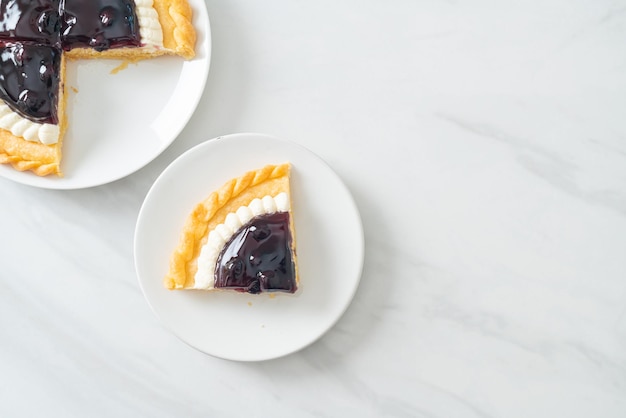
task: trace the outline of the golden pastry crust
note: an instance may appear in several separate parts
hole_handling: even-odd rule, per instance
[[[41,143],[28,141],[23,138],[14,136],[8,131],[0,130],[0,163],[11,164],[16,170],[21,171],[31,170],[35,174],[39,176],[46,176],[52,174],[56,174],[61,175],[60,166],[60,144],[45,145]]]
[[[155,0],[153,6],[158,14],[163,33],[163,42],[165,48],[186,59],[192,59],[195,55],[196,32],[192,24],[192,10],[187,0]]]
[[[65,115],[66,98],[65,89],[63,81],[65,77],[65,58],[62,54],[59,77],[60,81],[59,92],[59,99],[57,111],[59,119],[59,139],[57,143],[48,145],[38,142],[32,142],[20,137],[15,136],[8,130],[0,129],[0,163],[7,164],[11,164],[16,170],[21,171],[31,170],[35,174],[39,176],[45,176],[53,174],[62,176],[60,165],[62,144],[67,125],[67,119]]]
[[[165,287],[169,289],[189,289],[194,287],[194,277],[197,270],[197,258],[203,245],[206,243],[209,232],[224,221],[228,214],[236,211],[239,207],[248,205],[255,198],[261,198],[266,195],[275,196],[283,191],[290,197],[289,175],[291,166],[288,162],[280,165],[268,165],[258,170],[250,171],[240,177],[230,180],[196,206],[186,220],[179,242],[171,258],[169,271],[164,280]],[[291,229],[293,235],[293,217],[291,217]],[[295,244],[295,234],[293,240]]]

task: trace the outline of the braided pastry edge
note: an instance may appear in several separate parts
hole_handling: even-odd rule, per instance
[[[165,287],[169,289],[183,289],[188,279],[187,274],[187,265],[199,250],[198,244],[207,233],[208,223],[215,215],[217,211],[227,204],[230,200],[236,197],[249,188],[260,184],[268,180],[289,176],[290,166],[289,162],[278,165],[268,165],[260,169],[250,171],[239,177],[232,179],[211,194],[203,201],[196,206],[186,220],[178,245],[171,257],[169,271],[164,280]]]

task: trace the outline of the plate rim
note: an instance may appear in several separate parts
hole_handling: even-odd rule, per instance
[[[249,362],[267,361],[285,357],[300,351],[310,346],[320,339],[330,331],[344,315],[352,303],[361,282],[364,265],[365,247],[365,236],[362,218],[354,197],[343,180],[323,158],[304,146],[294,141],[283,139],[269,134],[250,132],[240,132],[215,137],[202,142],[185,151],[167,166],[154,181],[146,194],[138,213],[134,232],[133,247],[135,272],[140,289],[151,310],[165,329],[188,346],[206,355],[216,358],[230,361]],[[239,137],[255,137],[287,143],[300,149],[326,167],[336,178],[340,187],[350,202],[351,210],[356,217],[355,221],[358,226],[358,247],[356,251],[358,262],[358,266],[353,283],[340,309],[332,320],[328,321],[319,333],[314,333],[301,344],[289,350],[285,350],[277,354],[269,356],[249,356],[245,358],[240,357],[215,354],[195,345],[188,341],[162,317],[162,315],[148,296],[140,272],[138,252],[139,231],[142,226],[142,219],[147,207],[147,203],[156,190],[159,181],[166,181],[168,173],[190,155],[196,153],[201,148],[214,146],[223,141]]]
[[[211,67],[212,51],[212,38],[210,18],[206,2],[202,0],[189,0],[196,12],[194,16],[204,16],[205,28],[205,35],[202,39],[206,44],[206,58],[201,59],[205,63],[203,74],[199,79],[198,94],[194,97],[190,111],[184,117],[184,121],[180,125],[169,141],[165,141],[161,147],[151,156],[138,164],[109,177],[90,182],[64,182],[64,177],[50,175],[43,177],[38,176],[28,171],[19,171],[9,167],[1,167],[7,164],[0,165],[0,177],[24,185],[42,189],[57,190],[78,190],[96,187],[112,183],[132,175],[152,162],[170,147],[187,125],[195,113],[204,93]],[[184,61],[183,65],[194,62],[194,58],[190,61]]]

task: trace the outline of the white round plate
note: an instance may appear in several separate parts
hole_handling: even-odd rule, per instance
[[[110,73],[122,63],[116,60],[85,60],[68,62],[66,76],[68,127],[62,148],[63,156],[61,167],[64,177],[55,176],[39,177],[30,172],[19,172],[4,164],[0,165],[0,176],[25,184],[50,189],[76,189],[97,186],[117,180],[135,172],[154,159],[168,147],[182,130],[195,110],[203,92],[209,70],[211,50],[210,23],[204,0],[188,0],[194,12],[193,23],[197,32],[196,57],[189,61],[176,57],[162,57],[146,60],[133,64],[114,74]]]
[[[156,181],[147,195],[139,214],[135,234],[135,263],[140,285],[151,307],[166,327],[185,342],[203,352],[220,358],[243,361],[267,360],[290,354],[312,343],[332,327],[350,304],[359,282],[363,263],[364,246],[363,231],[359,213],[350,193],[340,179],[326,163],[310,151],[295,143],[260,134],[236,134],[217,138],[194,147],[172,163]],[[300,278],[300,289],[293,295],[281,293],[253,295],[234,292],[172,291],[163,288],[163,279],[168,270],[170,256],[176,246],[185,221],[194,206],[227,181],[251,170],[285,162],[292,163],[291,184]]]

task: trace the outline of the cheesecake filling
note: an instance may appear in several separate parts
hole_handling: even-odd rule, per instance
[[[290,233],[289,196],[284,192],[274,196],[266,196],[261,199],[255,199],[247,206],[243,206],[226,216],[224,223],[216,226],[209,234],[206,242],[201,249],[197,264],[197,271],[194,277],[194,289],[228,288],[251,293],[258,293],[262,291],[282,291],[294,293],[296,289],[294,261],[291,252],[293,238]]]

